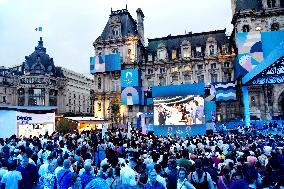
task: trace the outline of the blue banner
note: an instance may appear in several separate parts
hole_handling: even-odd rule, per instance
[[[121,70],[120,55],[119,53],[115,53],[117,54],[104,55],[92,57],[90,57],[90,73],[93,74],[99,72],[116,71]]]
[[[152,89],[152,96],[155,97],[161,97],[176,96],[195,95],[203,95],[205,94],[205,90],[204,87],[205,87],[204,83],[197,83],[195,84],[186,84],[178,85],[160,86],[154,86]]]
[[[134,86],[136,87],[141,86],[141,75],[139,69],[129,69],[125,70],[122,70],[121,73],[121,87],[130,87]]]

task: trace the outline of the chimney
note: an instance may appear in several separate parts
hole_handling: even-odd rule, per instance
[[[137,27],[138,33],[141,39],[142,44],[144,44],[144,15],[141,9],[142,8],[138,8],[136,11],[137,15]]]

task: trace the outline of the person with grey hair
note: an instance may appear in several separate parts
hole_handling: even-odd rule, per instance
[[[81,176],[81,178],[82,188],[84,189],[89,182],[95,178],[91,173],[92,169],[92,165],[90,163],[86,163],[84,166],[84,170],[85,170]]]
[[[55,160],[53,160],[48,166],[48,172],[47,172],[43,175],[41,176],[39,180],[40,186],[41,189],[52,189],[56,188],[57,184],[56,176],[55,175],[54,171],[56,167],[57,164]]]

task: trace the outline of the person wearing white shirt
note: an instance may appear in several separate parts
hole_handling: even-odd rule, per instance
[[[48,165],[52,162],[53,158],[50,156],[48,156],[47,161],[43,164],[40,166],[38,173],[40,177],[49,172],[48,167]]]
[[[136,171],[135,172],[134,168],[136,165],[137,164],[136,159],[132,158],[129,160],[129,164],[128,164],[123,168],[121,170],[120,179],[122,184],[133,186],[136,186],[137,184],[138,175]]]
[[[11,170],[5,174],[3,176],[1,180],[1,183],[5,185],[5,188],[10,189],[18,189],[18,184],[21,179],[22,181],[22,176],[21,172],[17,171],[16,172],[17,164],[15,160],[11,165],[10,168]]]

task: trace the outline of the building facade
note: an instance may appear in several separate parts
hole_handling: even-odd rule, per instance
[[[93,80],[86,78],[79,74],[60,67],[56,67],[53,60],[46,52],[46,48],[44,48],[42,38],[40,38],[34,52],[28,56],[25,57],[25,61],[19,66],[12,68],[4,68],[0,69],[1,75],[0,93],[2,98],[1,104],[4,105],[31,106],[57,106],[57,113],[65,113],[70,112],[80,114],[92,113],[91,102],[91,93]],[[75,93],[79,96],[69,96]],[[75,103],[69,103],[70,100]]]
[[[65,107],[60,111],[63,112],[71,112],[77,114],[93,114],[93,100],[92,100],[94,84],[93,79],[90,79],[84,76],[83,75],[67,69],[65,68],[61,68],[64,76],[67,81],[66,85],[64,89],[64,96],[62,101],[61,102],[62,104],[58,107]]]
[[[101,35],[97,38],[93,44],[96,56],[107,55],[114,53],[120,53],[121,70],[138,68],[141,72],[142,87],[151,90],[152,86],[174,85],[198,83],[223,82],[234,81],[234,76],[232,60],[235,59],[229,48],[229,39],[226,35],[226,30],[219,30],[200,33],[188,33],[183,35],[162,37],[153,39],[148,39],[148,46],[144,46],[144,15],[140,7],[137,11],[137,21],[133,19],[127,9],[112,11],[108,21]],[[135,125],[136,123],[136,117],[138,112],[153,112],[153,105],[120,105],[121,85],[121,71],[111,71],[109,72],[102,72],[94,73],[95,86],[94,90],[95,94],[95,116],[101,118],[112,119],[111,104],[116,101],[120,106],[121,123],[130,122]],[[228,106],[222,114],[223,118],[230,118],[235,111],[235,106],[226,104],[224,106]]]
[[[0,67],[0,105],[14,105],[16,101],[16,87],[14,84],[16,81],[16,76],[13,75],[13,72],[10,71],[10,69],[4,67]]]
[[[284,1],[280,0],[252,0],[248,1],[238,0],[232,0],[232,9],[233,19],[232,17],[233,31],[232,36],[235,37],[236,33],[241,32],[264,32],[282,30],[284,29]],[[252,119],[271,119],[276,118],[284,114],[284,84],[278,84],[274,85],[250,86],[249,88],[250,110]]]

